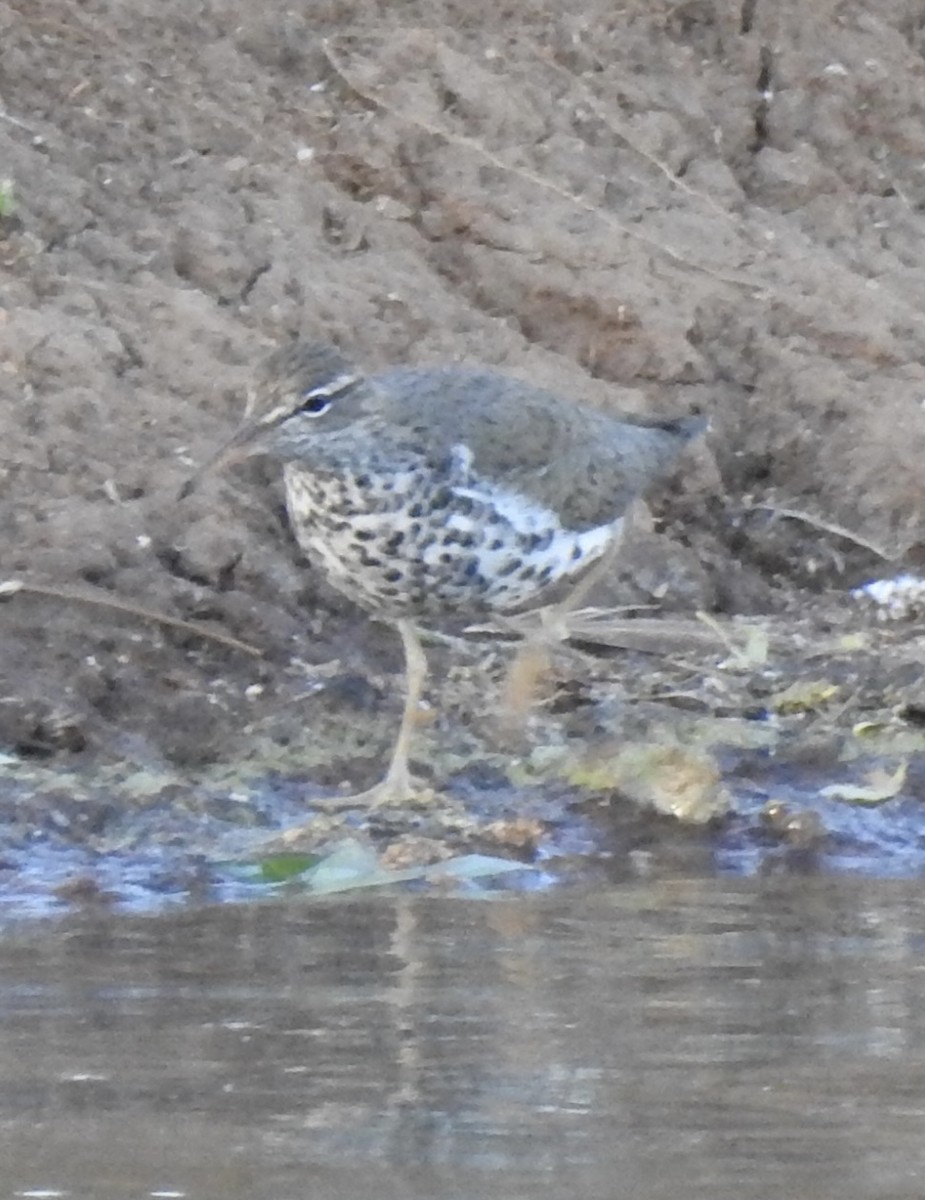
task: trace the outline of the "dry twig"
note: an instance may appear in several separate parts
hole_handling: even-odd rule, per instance
[[[34,595],[57,599],[66,602],[95,606],[121,612],[145,621],[176,629],[217,643],[255,657],[261,657],[263,652],[259,648],[228,635],[219,633],[197,623],[170,616],[103,593],[31,583],[15,579],[0,582],[0,601],[18,594]]]
[[[746,511],[764,511],[773,515],[797,521],[819,530],[849,541],[856,545],[869,551],[885,561],[895,561],[902,554],[891,554],[881,547],[842,525],[819,518],[801,510],[764,503],[746,505]]]
[[[660,241],[628,226],[594,203],[530,169],[510,163],[490,150],[476,139],[450,131],[421,117],[396,107],[358,82],[332,46],[330,39],[321,39],[320,46],[330,66],[347,87],[370,106],[473,154],[500,170],[518,177],[534,186],[552,193],[561,199],[594,216],[624,236],[650,248],[682,267],[700,272],[718,281],[754,291],[768,290],[765,283],[748,277],[714,270],[705,264],[694,261]]]

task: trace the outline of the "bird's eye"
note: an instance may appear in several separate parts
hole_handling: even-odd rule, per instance
[[[309,390],[302,394],[299,412],[311,417],[317,417],[328,411],[332,403],[332,397],[327,391],[317,390]]]

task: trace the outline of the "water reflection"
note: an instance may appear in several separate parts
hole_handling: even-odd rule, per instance
[[[199,1197],[414,1197],[578,1195],[667,1197],[920,1196],[924,1146],[923,900],[911,884],[784,878],[777,880],[639,883],[598,894],[519,895],[488,903],[406,896],[320,904],[226,906],[142,919],[99,915],[7,933],[0,947],[0,1150],[5,1197],[43,1190],[96,1200],[170,1192]]]

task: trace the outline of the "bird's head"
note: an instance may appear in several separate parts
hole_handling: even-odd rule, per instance
[[[300,448],[322,429],[340,429],[362,410],[363,400],[372,394],[364,376],[331,344],[298,341],[276,350],[261,365],[249,393],[244,421],[207,461],[186,482],[180,492],[181,500],[195,490],[203,476],[254,456],[265,455],[285,461],[299,456]]]

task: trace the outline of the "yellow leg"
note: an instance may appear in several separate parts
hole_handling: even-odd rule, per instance
[[[569,633],[566,617],[582,604],[595,584],[609,572],[619,553],[623,532],[622,528],[601,557],[559,603],[541,611],[539,628],[525,636],[506,675],[501,697],[502,715],[509,732],[513,733],[522,728],[529,711],[535,704],[541,681],[550,670],[550,651],[553,645],[567,640]]]
[[[314,802],[313,807],[321,811],[331,811],[363,807],[374,809],[394,804],[402,804],[421,797],[411,778],[408,760],[420,702],[427,674],[427,661],[418,635],[412,623],[401,619],[397,624],[404,648],[406,688],[402,721],[386,775],[378,784],[363,792],[320,799]],[[285,831],[279,841],[284,845],[293,844],[312,828],[309,822]]]
[[[397,624],[404,648],[406,680],[406,694],[401,724],[386,776],[377,786],[362,795],[369,807],[376,808],[390,804],[406,802],[415,794],[408,765],[409,754],[422,694],[427,675],[427,661],[418,635],[413,625],[408,620],[400,620]]]

